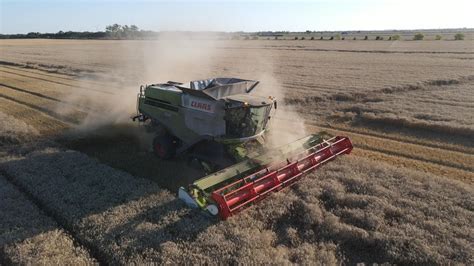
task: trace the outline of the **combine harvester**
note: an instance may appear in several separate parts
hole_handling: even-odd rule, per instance
[[[251,93],[260,82],[233,78],[216,78],[204,80],[192,81],[187,84],[172,82],[142,86],[137,98],[137,114],[132,120],[146,123],[147,128],[157,134],[153,142],[153,152],[162,159],[170,159],[182,153],[186,153],[191,162],[196,163],[209,173],[214,172],[179,190],[178,195],[189,206],[202,209],[211,214],[226,219],[243,209],[263,199],[272,192],[278,191],[295,183],[305,174],[342,154],[349,154],[352,149],[351,141],[346,137],[338,136],[326,139],[322,135],[316,134],[307,136],[296,141],[277,148],[268,149],[264,146],[265,134],[268,130],[271,119],[278,107],[275,98],[257,96]]]

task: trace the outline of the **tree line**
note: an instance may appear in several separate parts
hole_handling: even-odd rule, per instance
[[[127,25],[113,24],[105,27],[105,31],[90,32],[62,31],[55,33],[50,33],[30,32],[26,34],[0,34],[0,39],[30,39],[34,38],[53,39],[115,39],[119,40],[126,39],[156,39],[160,33],[146,30],[141,30],[137,25]],[[289,38],[291,32],[287,31],[265,31],[243,36],[245,40],[253,39],[256,40],[260,38],[273,38],[276,40],[284,38],[287,34]],[[241,39],[243,32],[236,32],[232,33],[228,33],[222,38]],[[328,37],[328,40],[345,40],[347,32],[342,32],[342,36],[338,34]],[[294,36],[295,40],[301,39],[302,40],[308,39],[315,40],[316,36]],[[454,40],[463,40],[466,36],[462,33],[456,33],[454,36]],[[413,40],[423,40],[425,36],[421,33],[416,33],[413,38]],[[400,35],[386,36],[387,40],[399,40],[401,39]],[[444,38],[439,34],[435,36],[435,40],[440,40]],[[384,36],[376,36],[374,40],[384,40]],[[312,31],[306,30],[306,34],[316,33],[316,31]],[[368,40],[369,36],[366,35],[365,38],[361,38],[361,40]],[[192,37],[193,33],[188,31],[189,36]],[[351,37],[347,36],[347,38],[357,39],[357,37]],[[318,39],[323,40],[322,36]],[[323,32],[318,33],[323,34]]]
[[[0,39],[28,39],[35,38],[58,39],[142,39],[153,38],[158,36],[158,32],[144,30],[140,30],[136,25],[124,25],[114,24],[106,27],[105,31],[91,32],[87,31],[83,32],[71,31],[60,31],[56,33],[50,33],[30,32],[26,34],[0,34]]]

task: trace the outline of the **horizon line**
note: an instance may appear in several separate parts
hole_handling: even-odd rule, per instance
[[[273,30],[251,31],[245,31],[241,30],[231,31],[204,30],[157,30],[139,29],[139,31],[147,31],[157,33],[183,32],[192,33],[251,33],[274,32],[299,33],[314,32],[373,32],[396,31],[428,31],[433,30],[437,31],[444,30],[463,30],[474,31],[474,27],[457,27],[453,28],[428,28],[396,29],[387,29],[379,30],[375,29],[369,30],[308,30],[300,31],[278,30]],[[22,35],[30,33],[50,34],[54,34],[62,31],[63,32],[105,32],[105,29],[98,31],[80,31],[66,30],[62,30],[55,32],[42,32],[32,31],[24,33],[0,33],[0,35]],[[123,25],[128,25],[127,23]],[[133,23],[129,25],[134,25]]]

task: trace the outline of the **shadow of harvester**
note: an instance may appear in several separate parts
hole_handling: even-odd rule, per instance
[[[92,132],[72,137],[68,136],[59,140],[60,143],[71,149],[79,151],[97,159],[101,162],[117,169],[123,170],[134,176],[151,180],[156,183],[159,187],[168,189],[171,193],[176,193],[181,186],[185,187],[201,177],[206,176],[204,172],[190,166],[187,157],[183,156],[169,160],[161,160],[151,152],[151,146],[152,138],[144,135],[144,129],[137,127],[126,125],[102,127]]]

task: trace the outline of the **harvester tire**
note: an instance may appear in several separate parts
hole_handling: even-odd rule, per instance
[[[166,134],[167,135],[163,135],[155,137],[153,141],[153,151],[155,155],[162,159],[170,159],[174,157],[176,153],[176,148],[172,137]]]

